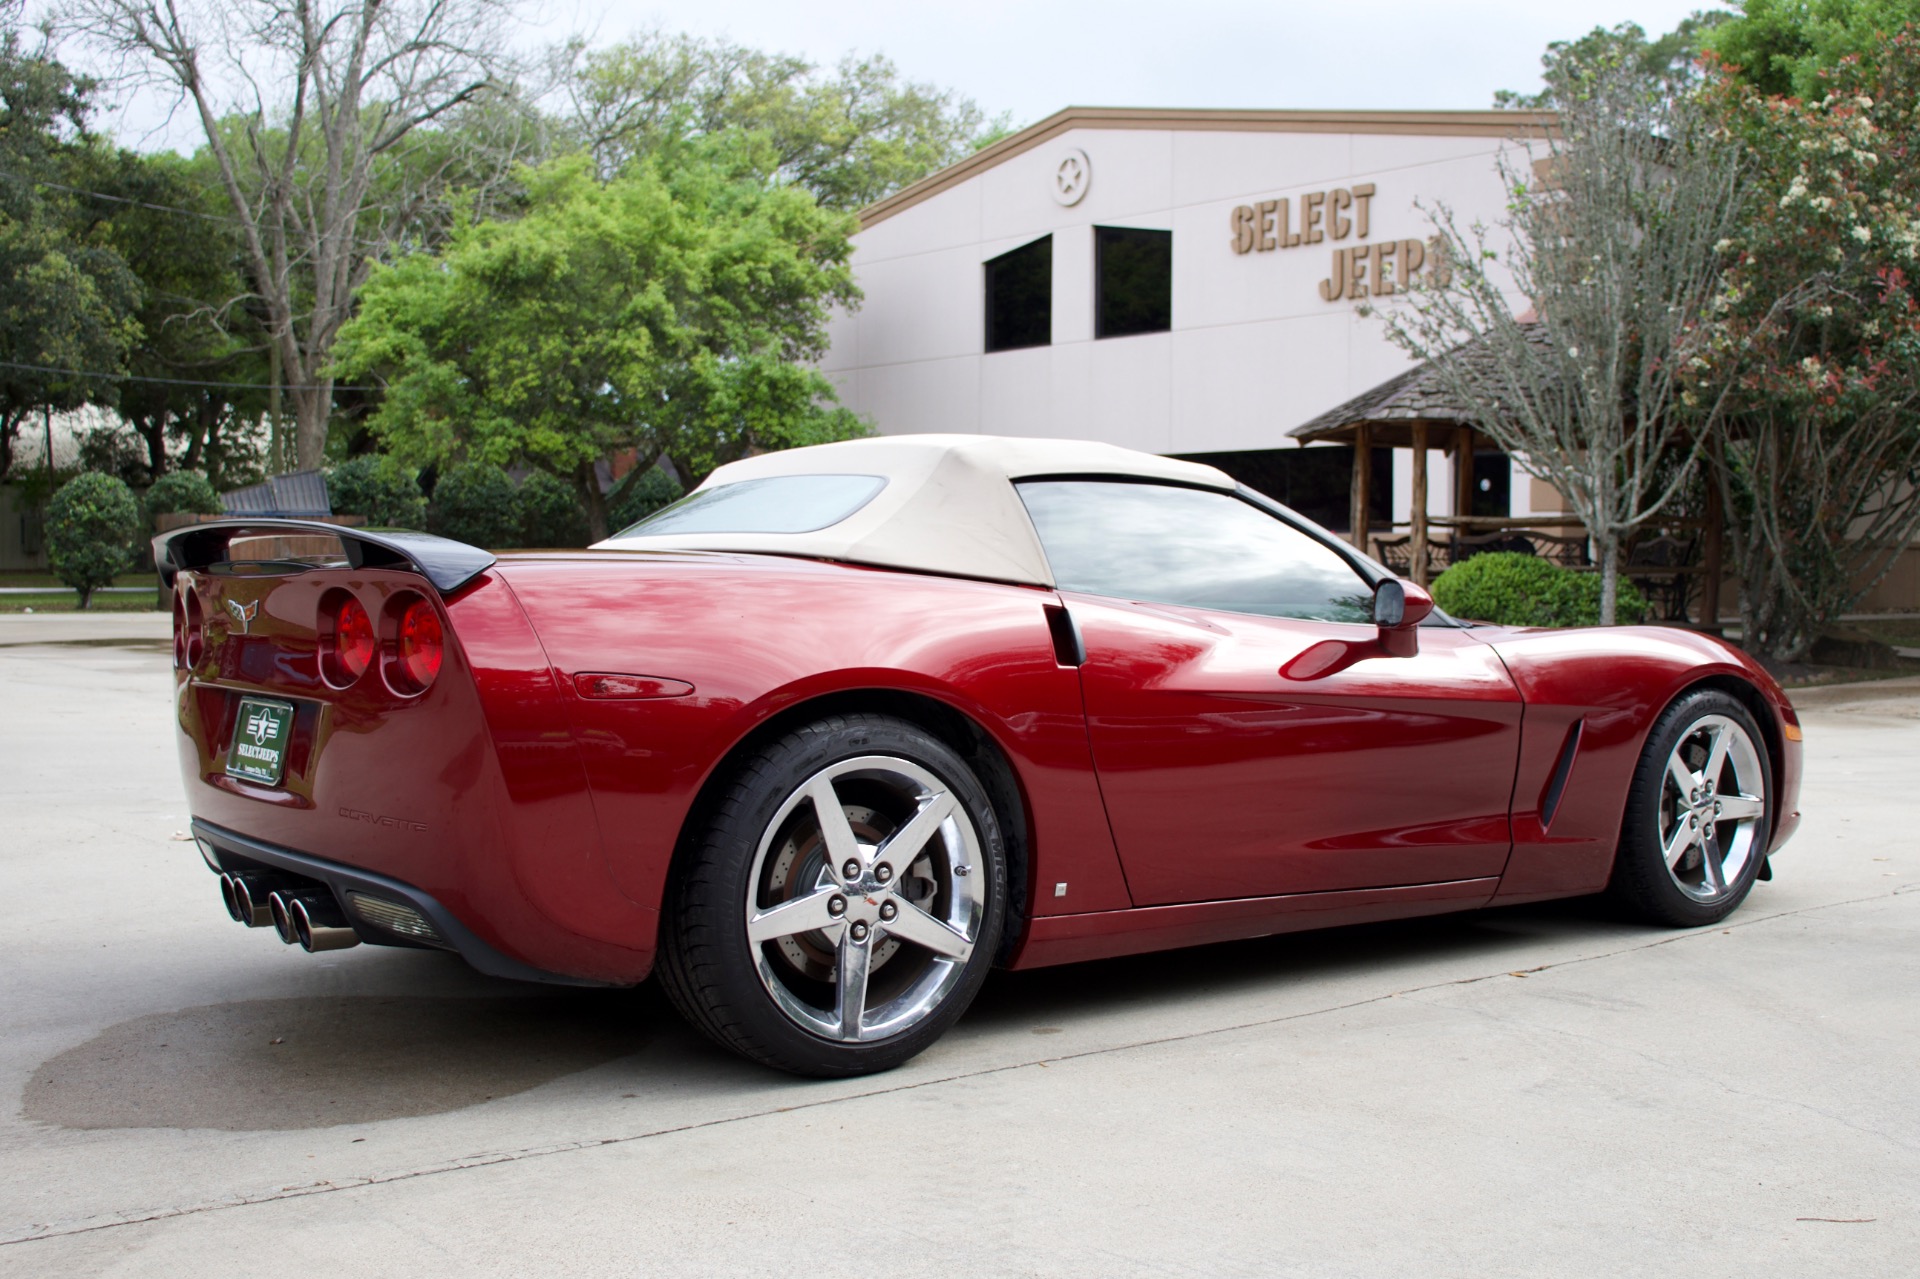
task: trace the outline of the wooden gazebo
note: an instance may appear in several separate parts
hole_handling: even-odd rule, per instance
[[[1326,442],[1352,445],[1354,451],[1350,505],[1350,541],[1366,555],[1384,551],[1368,517],[1374,486],[1372,448],[1381,447],[1411,450],[1411,509],[1407,542],[1408,576],[1423,586],[1429,581],[1435,548],[1452,561],[1465,556],[1467,546],[1498,541],[1503,536],[1528,538],[1536,547],[1581,547],[1580,564],[1584,564],[1585,524],[1573,516],[1473,516],[1474,452],[1479,436],[1472,416],[1447,394],[1433,365],[1422,363],[1288,432],[1301,445]],[[1717,628],[1722,555],[1717,486],[1709,485],[1707,518],[1661,520],[1657,529],[1628,548],[1623,573],[1648,585],[1671,586],[1677,593],[1668,615],[1684,616],[1691,579],[1701,578],[1700,625]],[[1428,451],[1436,446],[1454,458],[1451,515],[1430,515]],[[1697,535],[1697,561],[1675,531]],[[1434,526],[1446,529],[1447,539],[1435,547]],[[1389,526],[1387,541],[1398,544],[1399,538]]]
[[[1426,585],[1430,536],[1428,450],[1436,444],[1455,457],[1452,514],[1454,520],[1471,518],[1475,429],[1471,417],[1447,396],[1432,365],[1422,364],[1293,429],[1289,435],[1303,444],[1333,442],[1353,445],[1354,456],[1350,502],[1350,540],[1364,553],[1371,553],[1369,511],[1374,485],[1371,450],[1377,446],[1412,450],[1412,490],[1410,563],[1412,580]]]

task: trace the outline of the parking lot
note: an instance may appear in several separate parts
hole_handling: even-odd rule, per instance
[[[1801,698],[1809,754],[1802,830],[1726,926],[1682,934],[1624,925],[1593,903],[1567,903],[1294,936],[995,978],[953,1034],[899,1072],[853,1082],[800,1082],[746,1064],[696,1038],[653,991],[566,991],[483,979],[446,955],[369,947],[313,956],[231,923],[191,842],[170,727],[164,616],[0,617],[0,980],[0,1274],[691,1274],[1912,1275],[1920,1237],[1920,680],[1820,691]]]

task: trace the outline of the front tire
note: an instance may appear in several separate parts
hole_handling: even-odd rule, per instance
[[[1759,728],[1745,705],[1722,691],[1707,689],[1685,694],[1663,713],[1649,736],[1632,782],[1610,893],[1633,914],[1648,922],[1679,928],[1718,924],[1745,899],[1764,861],[1771,831],[1772,793],[1770,763]]]
[[[1000,941],[1007,893],[1002,836],[984,790],[961,756],[919,726],[891,717],[863,713],[825,717],[763,747],[743,762],[670,889],[659,964],[663,988],[684,1016],[715,1041],[749,1058],[799,1075],[841,1077],[887,1070],[923,1051],[961,1015],[980,989]]]

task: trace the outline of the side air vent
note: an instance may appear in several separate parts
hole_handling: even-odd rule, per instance
[[[1543,831],[1550,827],[1562,799],[1583,732],[1584,720],[1576,720],[1569,728],[1558,759],[1543,794],[1540,806],[1540,823]]]

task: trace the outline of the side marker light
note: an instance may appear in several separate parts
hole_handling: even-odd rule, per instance
[[[579,673],[573,678],[576,691],[582,698],[594,700],[633,700],[674,698],[689,695],[694,691],[694,686],[684,681],[652,676],[611,673]]]

